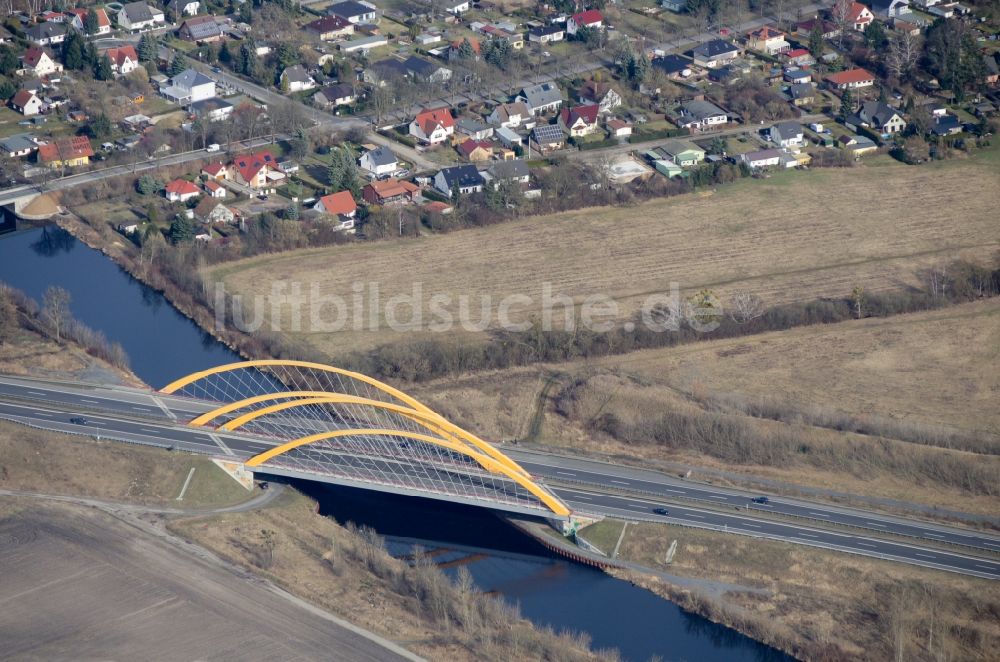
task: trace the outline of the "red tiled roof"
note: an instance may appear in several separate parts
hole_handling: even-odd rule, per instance
[[[326,16],[306,24],[304,28],[319,34],[323,34],[342,30],[353,25],[349,21],[339,16]]]
[[[473,38],[468,38],[474,53],[478,55],[481,53],[481,47],[480,43],[477,39]],[[456,40],[451,43],[451,47],[455,49],[459,49],[465,39],[459,39],[461,40]]]
[[[467,140],[458,145],[458,150],[463,156],[468,157],[480,147],[491,151],[494,145],[488,141]]]
[[[603,21],[602,13],[596,9],[592,9],[572,15],[572,20],[579,26],[585,26],[599,23]]]
[[[116,67],[121,67],[127,58],[134,62],[138,62],[138,56],[135,49],[131,44],[116,48],[109,48],[105,53]]]
[[[411,195],[419,190],[419,187],[411,182],[404,180],[389,179],[382,181],[373,181],[364,187],[374,193],[377,199],[392,198],[398,196]],[[367,200],[370,196],[365,195]]]
[[[204,187],[209,191],[214,192],[222,188],[222,185],[217,182],[209,180],[204,183]]]
[[[337,193],[324,196],[319,199],[326,214],[349,214],[357,211],[357,205],[350,191],[345,190]]]
[[[40,161],[47,162],[58,160],[67,160],[86,156],[91,157],[94,153],[89,141],[85,136],[77,136],[67,139],[60,139],[39,147],[38,154]]]
[[[97,21],[99,27],[110,27],[110,21],[104,9],[102,8],[96,8]],[[65,13],[76,15],[82,23],[84,23],[89,9],[83,8],[73,8],[75,9],[70,9]]]
[[[784,55],[787,58],[792,59],[804,56],[811,55],[810,51],[806,49],[802,48],[794,49],[785,52]]]
[[[237,156],[234,160],[234,164],[244,180],[248,182],[258,174],[262,168],[267,167],[277,168],[277,163],[272,153],[266,149],[259,152],[252,152],[248,154]]]
[[[189,181],[181,179],[176,179],[165,185],[165,192],[169,194],[185,195],[190,194],[196,194],[201,192],[196,185]]]
[[[825,79],[836,85],[841,85],[853,83],[858,83],[871,80],[874,81],[874,76],[862,68],[857,68],[828,75]]]
[[[415,120],[424,132],[425,135],[429,135],[439,125],[446,129],[454,127],[454,120],[448,108],[443,107],[439,108],[423,110],[416,116]]]
[[[849,11],[849,15],[851,22],[857,22],[859,19],[862,13],[868,10],[868,8],[862,4],[857,2],[852,2]]]
[[[769,26],[764,26],[749,33],[749,37],[752,39],[765,40],[774,38],[783,37],[785,33],[773,28]]]
[[[21,90],[12,98],[12,104],[20,108],[24,108],[26,105],[35,95],[32,91],[26,90]]]
[[[588,104],[576,106],[570,109],[563,109],[560,114],[563,123],[568,127],[573,126],[578,118],[583,120],[587,125],[592,125],[596,123],[599,109],[599,105],[595,104]]]
[[[202,168],[202,172],[214,177],[220,174],[225,171],[226,167],[224,163],[220,162],[216,162],[206,166]]]
[[[47,55],[51,60],[51,56],[41,48],[33,45],[26,50],[23,56],[23,63],[29,67],[35,68],[43,55]]]

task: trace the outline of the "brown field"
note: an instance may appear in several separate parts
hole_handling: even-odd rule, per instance
[[[274,281],[298,281],[306,294],[316,282],[322,295],[338,295],[351,304],[353,284],[378,285],[382,306],[394,294],[411,294],[418,283],[426,303],[433,294],[449,295],[452,301],[444,306],[458,320],[458,296],[469,295],[471,319],[478,321],[481,297],[491,297],[494,308],[505,295],[524,294],[533,302],[513,306],[512,320],[525,319],[540,309],[543,282],[579,303],[588,295],[608,295],[618,303],[620,318],[632,314],[650,294],[666,292],[673,281],[686,293],[708,287],[724,298],[732,288],[749,288],[770,304],[846,295],[858,284],[873,292],[918,282],[918,270],[961,256],[983,260],[1000,248],[995,209],[1000,197],[1000,169],[992,152],[915,169],[882,159],[854,169],[780,173],[767,180],[746,180],[714,191],[652,201],[632,207],[593,208],[418,239],[305,250],[247,259],[208,270],[210,280],[223,281],[231,294],[268,294]],[[280,309],[279,330],[330,357],[387,343],[427,337],[413,329],[394,332],[381,322],[377,330],[354,330],[353,321],[338,332],[311,333],[309,303],[303,305],[301,331],[292,329],[290,305]],[[452,332],[452,338],[482,339],[486,334]],[[423,328],[433,319],[425,302]],[[400,319],[409,320],[409,310],[400,308]]]
[[[729,593],[717,601],[668,586],[655,578],[628,573],[635,581],[713,618],[806,659],[994,660],[1000,641],[1000,583],[797,545],[667,525],[642,523],[629,525],[618,554],[623,558],[679,576],[709,579],[765,589],[763,593]],[[665,551],[674,539],[679,543],[672,565],[664,564]]]
[[[1000,413],[992,404],[1000,391],[1000,373],[994,368],[1000,353],[1000,300],[990,300],[929,312],[800,328],[739,339],[721,340],[591,360],[456,377],[406,386],[409,392],[464,427],[493,440],[522,439],[548,446],[627,457],[636,462],[673,462],[714,468],[838,491],[924,503],[955,510],[996,514],[997,497],[970,494],[956,486],[912,475],[897,468],[870,466],[846,453],[842,466],[730,464],[704,454],[645,443],[621,443],[593,429],[590,423],[597,415],[610,414],[635,424],[665,411],[704,413],[699,403],[724,393],[768,397],[787,404],[789,410],[840,412],[883,420],[947,427],[969,435],[993,438],[1000,427]],[[800,423],[787,424],[741,417],[764,434],[790,430],[818,444],[842,444],[872,439]],[[904,455],[945,457],[981,467],[998,467],[998,458],[893,441]],[[546,375],[555,375],[555,382],[541,403],[541,425],[534,439],[531,433]],[[560,412],[556,406],[560,394],[577,381],[571,413]]]

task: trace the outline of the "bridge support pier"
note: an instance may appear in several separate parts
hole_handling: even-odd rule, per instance
[[[247,491],[252,491],[254,484],[254,475],[252,471],[248,470],[242,462],[237,462],[230,459],[213,458],[213,463],[224,471],[232,478],[242,485]]]

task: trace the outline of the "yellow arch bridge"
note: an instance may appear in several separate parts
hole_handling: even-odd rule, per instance
[[[190,425],[264,436],[273,440],[269,448],[245,461],[246,466],[273,473],[456,501],[565,518],[571,513],[565,504],[496,447],[456,425],[417,400],[387,384],[362,374],[316,363],[278,359],[250,361],[223,365],[189,375],[166,386],[161,392],[193,398],[211,403],[209,410],[191,421]]]

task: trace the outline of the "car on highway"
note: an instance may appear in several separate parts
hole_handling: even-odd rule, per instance
[[[770,499],[766,496],[758,496],[751,499],[753,503],[760,504],[768,504]]]
[[[669,514],[669,510],[666,508],[660,507],[658,507],[653,509],[653,513],[660,515],[665,515]]]
[[[86,425],[88,422],[86,418],[82,417],[70,417],[70,423],[77,425]]]

